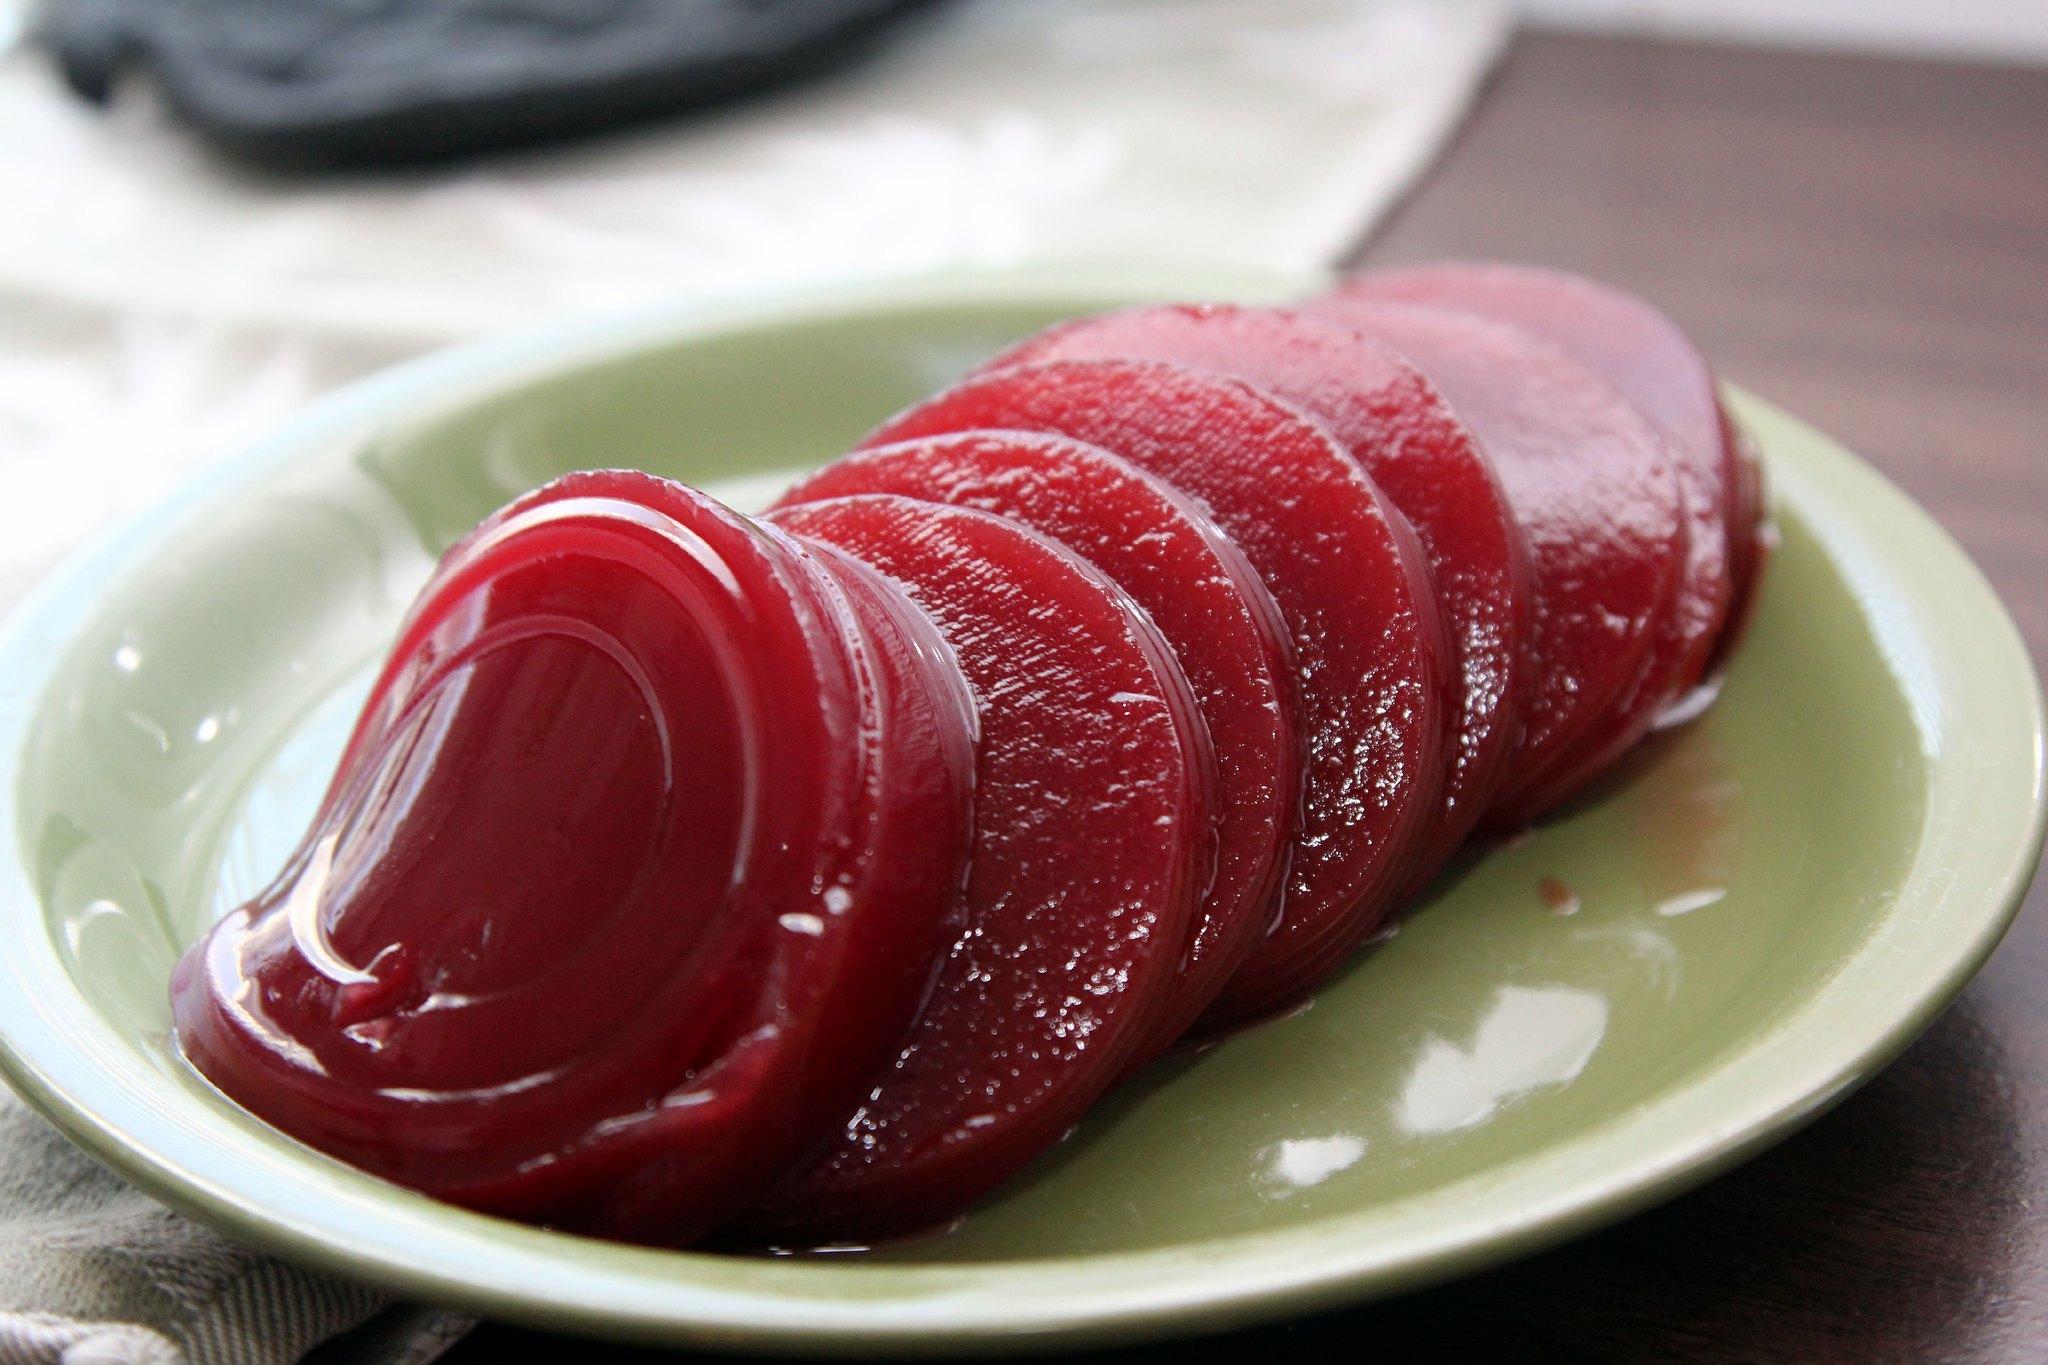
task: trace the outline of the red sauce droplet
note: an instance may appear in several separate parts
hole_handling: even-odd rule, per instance
[[[1539,895],[1546,907],[1553,913],[1559,915],[1573,915],[1580,909],[1580,898],[1568,885],[1555,876],[1545,876],[1538,884]]]

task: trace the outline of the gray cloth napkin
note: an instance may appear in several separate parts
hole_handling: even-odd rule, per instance
[[[299,1270],[239,1245],[153,1201],[86,1157],[0,1085],[0,1365],[287,1365],[334,1338],[322,1361],[420,1365],[444,1352],[471,1324],[462,1315],[395,1307],[373,1290]]]

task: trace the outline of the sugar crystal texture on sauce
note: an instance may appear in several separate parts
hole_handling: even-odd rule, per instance
[[[914,1230],[944,1221],[1057,1140],[1112,1083],[1147,1039],[1147,1011],[1169,999],[1186,940],[1213,869],[1213,755],[1193,697],[1158,630],[1108,578],[1056,544],[988,513],[875,494],[789,506],[773,514],[777,526],[859,556],[899,585],[937,621],[977,699],[981,726],[974,809],[974,847],[960,932],[941,962],[932,995],[899,1054],[812,1167],[795,1173],[769,1199],[762,1226],[821,1238]]]
[[[1202,503],[1265,579],[1292,633],[1305,757],[1302,806],[1280,920],[1212,1006],[1212,1019],[1229,1023],[1284,1006],[1373,931],[1385,913],[1436,813],[1444,766],[1449,646],[1419,544],[1370,479],[1327,433],[1296,410],[1240,381],[1163,363],[1103,360],[1051,362],[980,374],[897,415],[864,440],[866,446],[963,430],[1004,427],[1051,432],[1096,444],[1160,476]]]
[[[1529,541],[1534,590],[1530,683],[1523,703],[1522,730],[1488,818],[1505,826],[1527,821],[1552,802],[1542,780],[1587,749],[1607,750],[1618,731],[1638,736],[1654,720],[1654,710],[1632,702],[1679,591],[1688,551],[1685,504],[1669,440],[1605,380],[1537,336],[1477,315],[1339,295],[1310,305],[1394,345],[1427,375],[1478,437],[1495,464]]]
[[[832,463],[785,494],[782,507],[837,496],[883,493],[977,508],[1047,535],[1100,568],[1148,614],[1182,667],[1207,725],[1217,759],[1219,812],[1217,869],[1182,960],[1174,998],[1157,1012],[1139,1057],[1147,1059],[1174,1041],[1198,1017],[1261,939],[1276,913],[1297,802],[1300,764],[1293,714],[1292,661],[1279,608],[1247,559],[1196,504],[1162,481],[1099,448],[1062,437],[1015,431],[972,431],[859,450]]]
[[[983,369],[1060,359],[1147,358],[1212,370],[1256,385],[1318,419],[1357,460],[1413,528],[1424,552],[1456,657],[1448,716],[1453,726],[1440,816],[1416,861],[1407,890],[1432,877],[1473,830],[1492,795],[1516,727],[1530,595],[1527,546],[1497,475],[1472,433],[1424,376],[1392,348],[1338,322],[1291,311],[1223,306],[1170,305],[1133,309],[1054,325],[997,357]]]

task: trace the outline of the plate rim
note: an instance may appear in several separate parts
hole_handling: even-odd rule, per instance
[[[1294,1227],[1147,1249],[965,1265],[834,1264],[824,1292],[815,1265],[627,1248],[575,1238],[576,1257],[559,1257],[563,1236],[441,1206],[302,1151],[284,1173],[344,1202],[351,1197],[381,1211],[362,1227],[267,1204],[214,1163],[169,1155],[120,1116],[122,1095],[80,1084],[78,1067],[107,1062],[67,1051],[90,1025],[53,1016],[35,988],[74,987],[52,951],[0,953],[0,1069],[22,1097],[90,1153],[158,1198],[288,1258],[419,1298],[537,1325],[629,1339],[758,1351],[1015,1351],[1195,1332],[1395,1292],[1495,1263],[1615,1220],[1707,1179],[1818,1116],[1891,1060],[1945,1008],[1989,956],[2018,912],[2048,828],[2042,696],[2026,646],[1995,593],[1962,548],[1905,494],[1853,454],[1762,400],[1730,390],[1745,419],[1809,434],[1820,467],[1771,468],[1781,498],[1830,510],[1809,528],[1896,564],[1903,541],[1927,558],[1906,596],[1932,603],[1935,580],[1967,600],[1942,606],[1976,630],[1974,668],[2002,679],[2020,701],[1998,724],[2031,749],[2031,762],[1970,836],[1979,878],[1945,890],[1949,926],[1967,930],[1880,1008],[1854,1045],[1816,1046],[1783,1026],[1737,1049],[1693,1081],[1560,1144],[1636,1155],[1537,1201],[1512,1203],[1514,1184],[1541,1184],[1560,1152],[1503,1180],[1485,1171],[1427,1193]],[[403,417],[410,400],[502,384],[653,345],[860,312],[1079,300],[1083,306],[1174,295],[1283,297],[1315,286],[1319,277],[1118,270],[967,275],[656,310],[470,344],[425,356],[331,392],[258,443],[100,536],[44,578],[0,625],[0,675],[88,618],[99,585],[133,565],[212,498],[380,416]],[[29,667],[30,684],[0,683],[0,931],[32,927],[35,948],[49,943],[16,850],[19,758],[44,675]],[[1678,1122],[1691,1139],[1663,1138],[1642,1122],[1687,1097],[1714,1096],[1759,1067],[1768,1076],[1710,1123]],[[1815,1017],[1872,951],[1864,943],[1788,1019]],[[1491,1215],[1438,1227],[1429,1210],[1490,1193],[1502,1201]],[[422,1237],[430,1256],[407,1254]]]

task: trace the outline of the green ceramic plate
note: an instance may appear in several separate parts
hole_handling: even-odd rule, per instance
[[[691,1344],[793,1349],[996,1349],[1190,1331],[1399,1290],[1527,1251],[1678,1192],[1809,1120],[1887,1062],[1956,994],[2008,925],[2042,838],[2042,704],[2021,642],[1981,577],[1929,519],[1857,459],[1760,401],[1735,400],[1770,464],[1785,535],[1753,635],[1715,712],[1632,767],[1602,799],[1460,869],[1410,920],[1334,980],[1307,1011],[1143,1076],[1035,1170],[949,1235],[861,1257],[772,1260],[634,1250],[511,1225],[437,1205],[334,1164],[249,1120],[180,1066],[167,1037],[166,975],[179,949],[273,869],[309,814],[373,662],[434,552],[499,503],[565,469],[630,463],[759,500],[777,473],[830,456],[879,417],[1045,320],[1160,293],[1257,297],[1272,281],[972,285],[662,320],[456,353],[404,368],[316,407],[274,440],[75,563],[18,612],[0,649],[0,1018],[13,1083],[89,1150],[167,1200],[280,1253],[432,1300],[571,1329]]]

